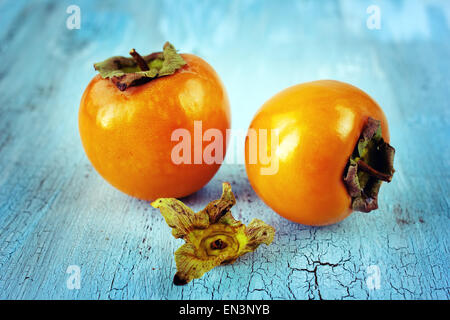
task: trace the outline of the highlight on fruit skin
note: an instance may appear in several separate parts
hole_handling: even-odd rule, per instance
[[[320,226],[333,224],[341,221],[357,210],[366,212],[378,208],[378,193],[382,181],[389,182],[394,172],[393,165],[395,149],[389,145],[390,138],[386,116],[377,103],[366,93],[350,84],[331,80],[320,80],[292,86],[278,93],[263,104],[254,117],[249,127],[249,133],[245,143],[246,171],[251,185],[259,197],[278,214],[294,222],[307,225]],[[259,159],[253,162],[249,154],[254,145],[250,145],[252,132],[258,142],[258,155],[268,155],[271,163],[277,163],[277,171],[273,174],[260,174],[268,165]],[[272,146],[270,137],[261,141],[260,129],[278,133],[278,145]]]
[[[172,231],[173,237],[183,239],[186,243],[175,252],[175,259],[177,270],[173,280],[175,285],[185,285],[193,279],[202,277],[207,272],[220,265],[234,263],[238,257],[255,250],[262,243],[269,245],[273,240],[276,230],[271,226],[258,219],[254,219],[246,226],[232,216],[230,209],[236,202],[229,183],[222,183],[223,190],[221,198],[211,202],[202,210],[196,213],[179,200],[172,198],[164,198],[158,199],[151,204],[154,208],[158,208]]]

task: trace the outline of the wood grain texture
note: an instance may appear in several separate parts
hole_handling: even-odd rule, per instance
[[[0,1],[0,86],[0,299],[446,299],[450,299],[449,138],[450,5],[443,1],[376,1],[381,10],[381,30],[369,30],[366,25],[368,1],[134,1],[125,7],[121,1],[77,1],[82,17],[81,30],[67,30],[66,23],[68,1],[11,1]],[[234,128],[245,130],[258,107],[273,94],[290,85],[320,78],[329,78],[350,82],[372,95],[384,109],[389,120],[392,144],[397,148],[394,182],[382,187],[379,210],[369,214],[356,213],[338,225],[316,228],[295,224],[281,218],[261,202],[248,183],[244,167],[238,164],[225,164],[205,188],[184,200],[196,210],[221,194],[221,181],[230,181],[238,201],[232,213],[247,224],[255,216],[274,226],[277,231],[273,244],[241,258],[234,264],[217,268],[184,287],[173,286],[171,281],[176,269],[172,254],[183,242],[173,239],[161,215],[146,202],[131,198],[110,187],[92,168],[82,150],[77,127],[77,113],[81,94],[94,73],[92,64],[112,55],[125,54],[133,47],[144,53],[158,49],[167,39],[182,51],[198,54],[212,64],[227,86],[232,107]],[[69,290],[66,285],[68,265],[80,265],[82,278],[80,290]],[[381,272],[380,289],[371,290],[366,283],[370,265],[377,265]]]

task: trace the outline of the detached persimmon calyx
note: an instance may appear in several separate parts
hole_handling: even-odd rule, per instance
[[[157,52],[144,56],[140,56],[134,48],[130,52],[131,57],[115,56],[98,63],[94,64],[94,68],[98,71],[103,78],[108,78],[116,85],[119,90],[124,91],[129,87],[143,84],[153,79],[174,74],[175,72],[186,64],[185,60],[177,52],[172,44],[166,41],[162,52]]]
[[[247,227],[232,216],[230,209],[236,202],[229,183],[222,183],[223,190],[221,198],[211,202],[202,210],[196,213],[180,201],[173,198],[162,198],[155,201],[151,204],[154,208],[159,208],[166,222],[172,229],[172,235],[176,238],[182,238],[187,242],[175,252],[175,259],[177,270],[173,281],[175,285],[185,285],[193,279],[202,277],[205,273],[222,264],[231,264],[240,256],[246,253],[254,251],[262,243],[269,245],[274,239],[275,229],[271,226],[258,219],[253,219]]]
[[[385,142],[382,136],[381,126],[381,122],[369,117],[364,127],[344,172],[344,181],[348,192],[352,199],[352,209],[358,211],[369,212],[378,208],[378,192],[383,181],[390,182],[395,171],[393,165],[395,150],[392,146]]]

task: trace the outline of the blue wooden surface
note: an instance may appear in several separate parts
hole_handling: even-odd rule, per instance
[[[0,1],[0,299],[310,299],[450,299],[449,138],[450,4],[446,1],[144,1],[124,5],[124,1]],[[316,228],[294,224],[278,216],[261,202],[250,187],[243,165],[225,164],[212,181],[202,190],[186,199],[188,205],[198,210],[221,193],[221,181],[230,181],[238,199],[233,215],[247,223],[255,216],[273,225],[278,230],[273,244],[241,258],[234,265],[219,267],[184,287],[172,286],[175,269],[173,253],[183,241],[174,239],[158,211],[151,208],[148,203],[131,198],[112,188],[92,169],[81,147],[77,125],[77,111],[82,92],[94,73],[92,63],[117,54],[125,54],[133,47],[144,53],[159,49],[167,39],[182,51],[198,54],[214,66],[227,87],[232,108],[233,128],[245,130],[258,107],[276,92],[290,85],[316,79],[329,78],[350,82],[372,95],[384,109],[389,120],[392,144],[397,148],[394,181],[382,188],[379,211],[368,214],[356,213],[338,225]],[[66,9],[71,3],[81,7],[81,30],[68,30]],[[374,3],[381,9],[381,30],[368,30],[366,8]],[[78,265],[81,271],[81,289],[69,290],[66,284],[69,265]],[[380,271],[380,286],[376,288],[367,285],[374,264]]]

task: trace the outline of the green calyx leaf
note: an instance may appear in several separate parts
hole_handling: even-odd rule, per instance
[[[172,228],[172,235],[176,238],[182,238],[187,242],[175,252],[175,259],[177,270],[173,280],[175,285],[185,285],[193,279],[202,277],[207,272],[220,265],[233,263],[237,258],[246,253],[254,251],[262,243],[269,245],[273,240],[276,229],[255,218],[246,226],[232,216],[230,209],[236,202],[229,183],[223,183],[223,190],[221,198],[211,202],[202,210],[196,213],[177,199],[171,198],[162,198],[155,201],[151,204],[154,208],[159,208],[168,225]]]
[[[369,212],[378,208],[378,193],[383,181],[390,182],[395,171],[393,165],[395,149],[382,139],[381,122],[369,117],[363,129],[357,145],[355,147],[344,172],[344,181],[348,192],[352,199],[352,209],[358,211]]]
[[[133,50],[135,54],[131,58],[119,56],[112,57],[102,62],[94,64],[94,68],[98,71],[103,78],[108,78],[116,85],[119,90],[123,91],[132,86],[136,86],[147,82],[156,78],[171,75],[186,64],[185,60],[177,52],[173,45],[168,42],[166,42],[163,48],[163,52],[157,52],[141,57]],[[140,58],[144,64],[140,66],[138,62]],[[135,55],[139,58],[138,60]]]

